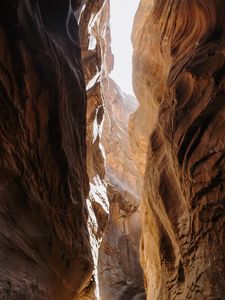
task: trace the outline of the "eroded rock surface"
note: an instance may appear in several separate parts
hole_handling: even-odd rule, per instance
[[[87,224],[88,215],[85,200],[89,190],[86,168],[86,148],[85,144],[86,130],[86,94],[80,54],[78,26],[73,14],[78,5],[76,1],[28,1],[17,1],[3,0],[0,4],[0,145],[1,152],[0,166],[0,299],[65,299],[81,299],[92,290],[93,257],[92,257]]]
[[[125,95],[113,81],[109,79],[109,74],[113,67],[113,56],[111,52],[109,17],[110,12],[109,1],[86,1],[81,12],[80,25],[82,53],[88,98],[87,121],[87,143],[88,171],[91,188],[88,200],[89,209],[91,217],[89,222],[92,239],[92,247],[95,257],[98,262],[96,266],[96,282],[99,278],[99,291],[101,299],[144,299],[143,276],[139,261],[140,219],[140,213],[139,208],[140,198],[136,166],[133,161],[133,155],[129,145],[128,126],[129,115],[137,108],[137,103],[134,97]]]
[[[143,283],[143,274],[140,266],[139,257],[139,247],[141,228],[140,211],[139,207],[140,203],[140,196],[137,175],[137,171],[129,141],[128,124],[129,116],[137,109],[137,102],[135,98],[122,92],[118,85],[112,79],[106,78],[103,82],[103,92],[105,100],[105,119],[103,127],[102,144],[105,150],[106,180],[108,184],[108,196],[110,203],[110,212],[109,223],[106,229],[100,249],[99,260],[100,291],[103,299],[145,299],[145,295]]]
[[[109,60],[111,56],[110,45],[106,43],[110,35],[108,21],[109,1],[97,0],[99,1],[85,1],[81,9],[80,20],[80,28],[82,56],[86,85],[86,89],[88,98],[87,113],[86,117],[87,119],[87,166],[90,183],[90,190],[87,201],[89,216],[88,223],[92,253],[94,261],[94,270],[95,292],[96,299],[100,299],[99,290],[98,263],[99,249],[101,242],[109,217],[109,203],[107,193],[107,185],[105,181],[105,161],[104,150],[101,144],[102,131],[105,111],[104,108],[104,101],[101,89],[101,80],[104,67],[104,57],[109,49]]]
[[[225,194],[224,190],[225,172],[225,67],[225,6],[223,1],[197,1],[193,0],[177,1],[150,1],[142,0],[135,21],[133,34],[134,54],[134,68],[133,79],[135,92],[141,106],[132,121],[135,129],[134,145],[138,145],[138,129],[141,137],[140,149],[147,154],[144,185],[144,198],[142,207],[143,219],[143,228],[141,248],[141,258],[144,271],[148,299],[223,299],[225,291],[225,254],[224,250],[225,238]]]

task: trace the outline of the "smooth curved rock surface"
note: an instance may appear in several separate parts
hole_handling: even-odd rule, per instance
[[[175,1],[150,1],[142,0],[136,16],[133,34],[134,53],[133,64],[133,80],[135,93],[141,106],[131,122],[135,129],[133,145],[139,145],[139,135],[143,154],[147,153],[145,171],[143,205],[142,203],[143,223],[141,250],[141,259],[145,275],[145,281],[148,299],[223,299],[225,291],[225,255],[224,251],[225,237],[225,192],[224,188],[225,176],[225,58],[225,6],[223,1],[197,1],[193,0]]]
[[[0,145],[1,152],[0,161],[0,293],[0,299],[50,299],[59,300],[81,299],[92,290],[93,261],[87,225],[88,214],[85,201],[89,188],[86,167],[86,148],[85,144],[86,130],[86,99],[84,79],[81,63],[78,26],[73,14],[79,3],[74,1],[55,1],[15,1],[3,0],[0,4]]]

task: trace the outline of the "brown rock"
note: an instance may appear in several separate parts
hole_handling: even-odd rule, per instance
[[[139,207],[140,201],[140,193],[137,176],[137,170],[129,141],[128,125],[129,117],[135,110],[137,106],[137,102],[135,98],[125,94],[113,80],[106,78],[103,82],[103,92],[105,99],[105,118],[101,142],[105,150],[105,158],[106,174],[105,178],[108,184],[108,196],[110,204],[110,216],[108,225],[100,248],[98,269],[100,281],[100,292],[103,299],[115,300],[118,299],[145,299],[145,295],[143,283],[143,276],[139,260],[139,245],[141,229],[140,211]]]
[[[143,206],[143,227],[141,253],[148,299],[223,299],[225,291],[225,256],[224,252],[225,234],[224,178],[225,166],[224,162],[225,112],[224,75],[225,71],[224,26],[225,5],[223,1],[148,1],[142,0],[136,17],[133,35],[134,53],[134,70],[133,79],[136,96],[140,102],[140,107],[133,120],[136,137],[135,144],[139,145],[137,139],[140,131],[141,147],[144,155],[148,147],[145,173]]]
[[[85,120],[86,104],[85,88],[80,56],[78,26],[71,10],[67,1],[16,1],[2,0],[0,6],[0,147],[1,151],[0,162],[0,276],[0,299],[78,299],[90,290],[93,265],[87,226],[87,212],[85,199],[88,193],[88,182],[85,158],[86,153],[85,140],[86,124]]]
[[[104,150],[101,144],[101,140],[104,117],[104,102],[101,90],[101,81],[104,62],[104,56],[106,52],[106,39],[110,37],[108,24],[109,18],[109,1],[97,0],[99,1],[86,1],[81,9],[81,13],[79,19],[83,65],[85,76],[87,94],[88,98],[87,113],[86,117],[87,121],[87,168],[90,181],[90,191],[87,199],[88,211],[89,215],[88,220],[88,224],[92,254],[94,262],[94,272],[93,276],[95,291],[95,295],[94,299],[99,299],[98,269],[97,269],[99,249],[104,231],[108,222],[109,206],[107,194],[107,186],[105,182],[105,165]]]
[[[144,299],[143,277],[139,261],[140,213],[138,209],[140,198],[136,167],[133,161],[133,155],[129,145],[128,126],[129,115],[136,109],[137,104],[134,98],[124,94],[116,84],[108,78],[113,65],[113,58],[110,46],[109,9],[109,1],[88,1],[81,11],[80,25],[82,53],[88,98],[87,121],[87,143],[88,171],[91,187],[88,199],[90,232],[92,244],[92,251],[96,262],[95,278],[97,285],[99,284],[99,291],[101,299]],[[98,294],[98,285],[95,292]],[[110,215],[108,224],[108,214]]]

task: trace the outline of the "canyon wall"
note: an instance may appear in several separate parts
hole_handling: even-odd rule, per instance
[[[86,120],[87,118],[87,135],[86,139],[87,147],[87,167],[90,183],[90,191],[87,200],[88,210],[89,214],[88,223],[92,253],[94,261],[94,270],[95,292],[96,299],[100,298],[99,291],[98,262],[99,249],[106,226],[108,224],[109,210],[109,202],[107,194],[107,185],[105,181],[105,156],[103,147],[101,143],[102,131],[105,113],[104,104],[101,88],[101,77],[102,79],[104,57],[108,49],[109,54],[107,66],[110,68],[110,61],[112,61],[112,55],[110,50],[110,46],[107,46],[107,40],[110,35],[108,22],[109,20],[109,2],[104,0],[96,1],[84,1],[79,19],[81,47],[82,51],[82,58],[85,77],[87,97],[88,99]]]
[[[113,67],[113,57],[110,46],[109,7],[109,0],[87,1],[29,1],[5,1],[0,3],[0,96],[1,100],[0,119],[0,171],[1,224],[0,233],[0,299],[113,299],[145,299],[142,273],[139,261],[140,215],[140,197],[136,167],[134,163],[128,139],[128,118],[137,106],[135,99],[122,93],[119,87],[108,77]]]
[[[21,1],[3,0],[0,4],[0,146],[0,202],[0,299],[65,299],[92,299],[84,297],[93,291],[93,270],[94,266],[87,223],[88,217],[86,203],[89,187],[86,166],[86,119],[86,97],[79,42],[78,25],[73,13],[78,8],[78,1],[56,1],[50,0],[33,2],[28,0]]]
[[[224,250],[225,240],[225,194],[224,190],[225,172],[225,23],[225,8],[224,1],[171,0],[153,1],[142,0],[136,15],[132,39],[134,47],[133,66],[133,80],[135,93],[140,103],[140,107],[131,120],[133,147],[147,157],[146,161],[136,159],[136,163],[145,175],[143,187],[141,261],[144,270],[147,299],[224,299],[225,287],[225,254]]]
[[[110,25],[109,21],[110,11],[110,1],[84,1],[84,5],[80,10],[80,16],[79,20],[82,54],[88,99],[87,114],[87,163],[91,189],[88,199],[88,204],[90,216],[89,220],[93,254],[95,258],[95,276],[99,289],[99,298],[104,299],[145,299],[143,283],[143,276],[139,261],[140,219],[140,213],[139,209],[140,199],[139,188],[136,177],[137,173],[129,143],[128,128],[128,117],[136,109],[137,104],[134,98],[123,93],[119,87],[108,77],[113,67],[114,60],[111,50]]]
[[[137,170],[129,141],[128,123],[129,117],[137,108],[137,102],[135,98],[122,92],[118,85],[111,78],[106,78],[102,81],[103,87],[103,93],[105,101],[105,117],[102,135],[102,145],[104,145],[106,161],[105,160],[106,174],[105,179],[108,184],[108,196],[110,204],[110,213],[109,222],[101,245],[98,264],[100,280],[100,290],[103,299],[115,300],[118,299],[145,299],[145,294],[143,282],[143,275],[139,260],[139,245],[141,229],[140,208],[140,195],[137,177]]]

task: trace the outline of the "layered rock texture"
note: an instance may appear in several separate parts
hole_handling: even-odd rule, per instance
[[[139,206],[140,200],[139,187],[137,183],[137,173],[129,143],[128,128],[129,115],[137,108],[137,101],[132,97],[124,94],[116,84],[108,77],[113,67],[113,56],[111,52],[109,19],[110,9],[109,1],[86,1],[81,11],[80,24],[81,44],[88,99],[87,118],[87,150],[88,171],[91,187],[88,202],[90,217],[89,221],[94,259],[96,264],[95,277],[100,290],[95,293],[102,299],[144,299],[143,276],[139,262],[140,216]]]
[[[144,272],[147,299],[224,299],[225,289],[225,195],[224,191],[225,171],[225,6],[222,0],[209,1],[197,0],[141,1],[135,20],[133,35],[134,54],[133,65],[134,69],[133,80],[135,93],[140,103],[138,110],[135,98],[124,94],[108,76],[113,67],[113,57],[110,46],[109,0],[61,0],[31,1],[1,0],[0,5],[0,253],[0,299],[51,299],[55,300],[86,299],[122,300],[145,299],[142,270],[139,261],[139,241],[142,221],[141,262]]]
[[[109,203],[107,195],[107,185],[105,181],[105,163],[104,150],[101,144],[102,129],[104,120],[104,102],[101,89],[101,82],[106,43],[109,36],[108,16],[109,8],[109,2],[100,0],[98,1],[86,1],[81,8],[81,13],[79,22],[80,26],[80,34],[83,64],[85,76],[87,96],[88,96],[87,115],[87,135],[86,139],[87,145],[87,166],[90,183],[90,191],[87,200],[89,216],[88,223],[92,253],[95,266],[94,274],[95,284],[95,295],[98,300],[100,296],[99,293],[98,272],[97,268],[98,262],[98,256],[100,244],[108,221],[109,213]]]
[[[140,197],[136,166],[134,162],[128,139],[128,118],[138,105],[133,97],[123,94],[119,87],[108,77],[113,67],[113,58],[110,46],[109,11],[109,1],[104,0],[92,1],[29,1],[4,1],[0,2],[0,138],[0,197],[1,201],[0,212],[0,299],[64,299],[144,299],[143,277],[139,261],[140,217]]]
[[[139,207],[140,203],[140,196],[137,175],[137,169],[134,160],[132,151],[129,143],[128,124],[129,116],[137,109],[137,102],[134,97],[126,95],[113,80],[106,78],[102,82],[105,101],[105,118],[102,135],[102,144],[105,150],[106,164],[106,174],[105,179],[108,184],[108,196],[110,204],[110,216],[108,225],[101,245],[99,257],[99,266],[100,290],[103,299],[145,299],[145,295],[143,281],[143,276],[139,260],[139,245],[141,229],[140,211]]]
[[[86,98],[84,78],[81,63],[78,26],[74,14],[78,3],[67,1],[18,1],[2,0],[0,4],[0,145],[1,152],[0,166],[0,299],[82,299],[92,291],[93,282],[92,277],[94,263],[92,257],[87,224],[88,214],[85,201],[89,188],[86,167],[86,148],[85,143],[86,121]]]
[[[225,238],[225,194],[224,190],[225,172],[225,45],[225,6],[223,1],[197,1],[193,0],[175,1],[152,1],[142,0],[136,16],[133,34],[134,55],[133,64],[134,69],[133,78],[135,93],[140,103],[138,111],[132,119],[132,125],[134,129],[133,140],[133,147],[137,147],[147,154],[146,167],[143,161],[136,161],[141,170],[145,168],[144,191],[142,210],[143,216],[143,226],[141,248],[141,259],[144,272],[148,299],[224,299],[225,287],[225,254],[224,250]]]

